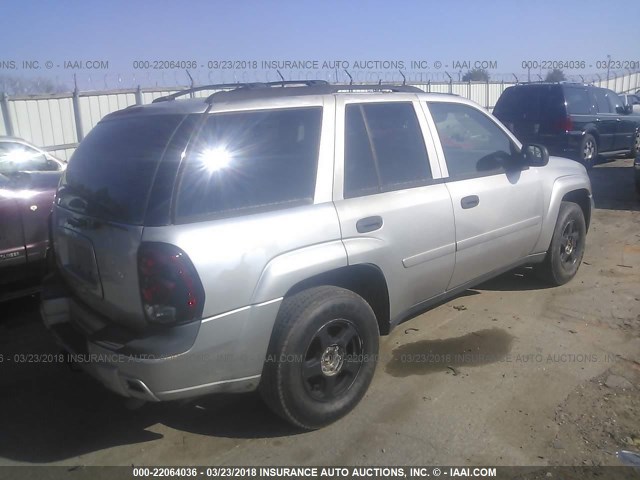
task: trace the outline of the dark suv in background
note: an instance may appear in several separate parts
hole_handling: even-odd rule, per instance
[[[620,96],[610,90],[589,85],[564,83],[544,83],[515,85],[506,89],[497,102],[493,114],[505,124],[522,143],[540,143],[546,146],[551,154],[573,158],[584,163],[586,167],[592,167],[599,156],[607,157],[622,154],[634,157],[640,150],[640,115],[632,114],[632,109],[625,105]]]

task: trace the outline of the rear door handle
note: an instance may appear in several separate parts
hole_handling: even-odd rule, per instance
[[[356,228],[359,233],[365,233],[377,230],[381,228],[383,224],[383,220],[381,216],[371,216],[358,220],[356,224]]]
[[[461,201],[461,207],[464,209],[469,209],[475,207],[479,204],[479,197],[476,195],[470,195],[472,196],[467,196],[462,198]]]

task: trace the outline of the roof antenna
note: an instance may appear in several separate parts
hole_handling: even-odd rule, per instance
[[[405,86],[406,84],[406,78],[402,71],[400,69],[399,71],[400,73],[403,78],[403,81],[402,85]]]
[[[344,70],[345,72],[350,79],[350,83],[348,84],[353,85],[353,79],[349,72],[345,69]]]
[[[280,77],[283,83],[282,82],[282,87],[284,87],[285,78],[283,76],[280,71],[281,70],[276,70],[276,71]]]

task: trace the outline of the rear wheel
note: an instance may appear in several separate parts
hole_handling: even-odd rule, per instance
[[[587,169],[591,169],[594,166],[598,156],[598,147],[596,139],[590,134],[585,134],[582,139],[580,144],[579,151],[579,159],[584,165]]]
[[[352,291],[332,286],[321,286],[308,289],[285,298],[277,318],[263,371],[259,392],[269,407],[288,422],[305,429],[316,429],[331,423],[344,416],[356,406],[367,390],[375,370],[379,341],[379,332],[375,315],[367,302]]]
[[[576,275],[584,254],[586,238],[586,225],[583,212],[579,206],[572,202],[562,202],[560,208],[552,240],[544,261],[537,270],[540,277],[547,282],[557,286],[565,284]]]

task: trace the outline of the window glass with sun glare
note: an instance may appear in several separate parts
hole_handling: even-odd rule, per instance
[[[188,217],[206,215],[223,215],[227,212],[254,212],[312,203],[314,193],[320,136],[322,109],[318,107],[217,114],[212,114],[195,143],[188,153],[186,164],[178,194],[176,213],[177,217]]]

